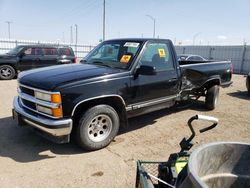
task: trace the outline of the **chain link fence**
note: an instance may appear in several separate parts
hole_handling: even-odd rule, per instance
[[[91,45],[78,44],[76,45],[74,44],[62,43],[39,41],[18,40],[14,40],[0,39],[0,54],[5,53],[7,53],[10,49],[14,48],[19,45],[33,45],[38,44],[45,45],[62,46],[70,46],[73,50],[77,58],[80,59],[84,57],[88,52],[92,50],[95,46]]]
[[[224,60],[231,60],[233,64],[234,69],[234,73],[243,74],[248,74],[250,71],[250,45],[243,45],[241,46],[175,46],[177,54],[191,54],[200,55],[209,60],[219,61]],[[82,58],[95,47],[94,45],[74,44],[62,43],[48,42],[38,41],[16,40],[12,40],[0,39],[0,53],[5,53],[18,45],[41,44],[47,45],[68,46],[72,47],[77,58],[80,59]]]

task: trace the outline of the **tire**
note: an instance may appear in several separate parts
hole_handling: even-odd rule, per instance
[[[14,78],[16,74],[16,72],[14,68],[12,66],[8,65],[3,65],[1,66],[0,67],[0,79],[3,80],[10,80]]]
[[[107,146],[114,138],[117,134],[119,130],[120,123],[119,122],[119,117],[117,113],[111,106],[105,105],[97,105],[87,110],[81,117],[78,123],[76,131],[76,140],[79,145],[84,149],[90,151],[101,149]]]
[[[218,102],[219,94],[219,86],[217,85],[213,85],[215,86],[210,87],[207,91],[205,100],[206,106],[208,110],[214,110]]]
[[[246,81],[246,85],[249,96],[250,94],[250,76],[247,76]]]

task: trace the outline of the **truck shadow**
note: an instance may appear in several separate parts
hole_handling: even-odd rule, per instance
[[[37,161],[45,159],[54,158],[58,155],[67,156],[67,155],[85,153],[82,149],[76,145],[71,143],[67,144],[61,144],[63,145],[53,143],[37,135],[31,128],[27,127],[18,127],[11,117],[8,117],[0,119],[0,157],[7,157],[12,159],[15,161],[24,163],[28,162]]]
[[[238,90],[238,91],[230,93],[228,93],[229,96],[238,98],[246,100],[249,100],[250,98],[250,96],[247,91],[242,91]]]
[[[31,128],[27,127],[18,127],[11,117],[8,117],[0,119],[0,157],[6,157],[11,159],[17,162],[25,163],[59,157],[56,155],[60,155],[60,157],[69,157],[69,155],[80,154],[87,153],[84,151],[74,143],[64,144],[56,144],[51,142],[36,134]],[[119,134],[124,134],[141,128],[145,126],[154,124],[158,118],[180,111],[188,109],[193,109],[199,111],[203,111],[205,110],[203,102],[196,101],[192,106],[186,105],[178,105],[174,107],[167,109],[162,110],[148,114],[133,118],[129,119],[129,126],[120,130]]]
[[[192,101],[184,102],[183,102],[174,106],[175,107],[168,108],[161,110],[136,117],[130,118],[128,122],[128,126],[121,129],[119,133],[120,135],[129,132],[134,131],[141,128],[146,127],[144,126],[152,125],[157,122],[156,120],[161,117],[165,116],[185,110],[189,109],[198,111],[199,112],[207,111],[204,102],[191,100]]]

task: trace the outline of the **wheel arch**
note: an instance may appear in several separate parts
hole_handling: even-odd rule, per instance
[[[7,65],[13,67],[11,68],[15,68],[14,69],[17,74],[17,66],[12,63],[1,63],[0,66]]]
[[[201,88],[204,88],[208,89],[215,85],[219,85],[220,86],[221,85],[221,81],[220,77],[215,77],[217,78],[212,78],[207,80],[202,86]]]
[[[72,111],[71,116],[73,118],[73,122],[78,122],[79,118],[83,112],[92,107],[98,105],[104,105],[102,104],[108,105],[114,108],[118,115],[122,126],[126,126],[127,124],[127,120],[126,105],[124,99],[119,95],[102,95],[104,96],[99,96],[87,99],[80,101],[75,105]]]

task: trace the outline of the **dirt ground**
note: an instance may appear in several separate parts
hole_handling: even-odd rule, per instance
[[[16,188],[29,187],[36,187],[40,188],[49,187],[127,187],[134,187],[136,171],[136,162],[138,159],[149,160],[166,160],[171,152],[179,151],[179,142],[185,136],[191,135],[185,122],[192,116],[198,114],[210,115],[219,118],[219,126],[212,130],[196,137],[195,142],[196,144],[194,148],[206,143],[217,141],[233,141],[250,142],[250,117],[248,114],[250,110],[250,98],[247,94],[245,86],[245,78],[241,75],[234,75],[233,80],[233,86],[220,90],[220,96],[219,105],[214,111],[206,111],[202,99],[190,107],[182,108],[180,107],[163,110],[129,120],[129,127],[120,133],[108,148],[93,152],[85,152],[75,145],[70,143],[70,144],[57,145],[46,140],[37,135],[30,129],[17,127],[11,116],[12,101],[16,93],[16,80],[8,81],[0,81],[0,179],[0,188],[14,187]]]

